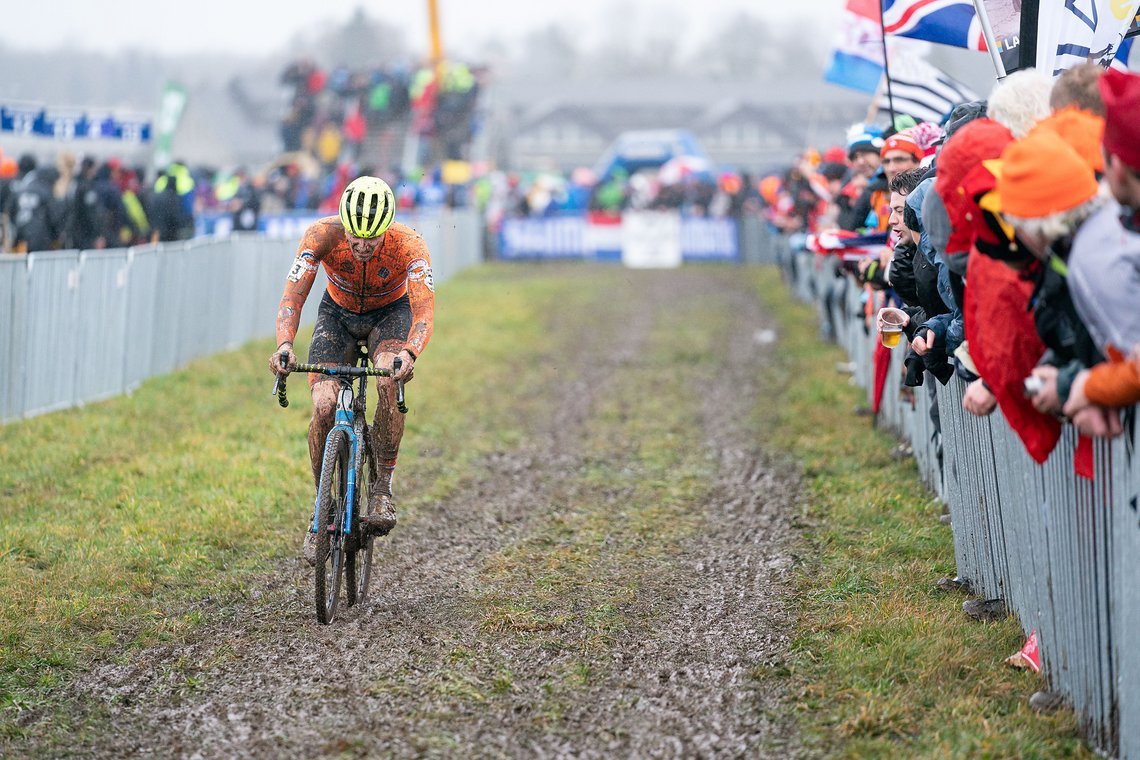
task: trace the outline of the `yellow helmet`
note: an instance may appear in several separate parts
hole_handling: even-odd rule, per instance
[[[359,238],[373,238],[382,235],[393,221],[396,203],[394,193],[386,182],[381,179],[370,176],[361,176],[350,182],[342,194],[339,206],[339,215],[347,233]]]

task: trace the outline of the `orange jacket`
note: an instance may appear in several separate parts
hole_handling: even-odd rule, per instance
[[[394,222],[384,234],[376,255],[366,263],[354,259],[339,216],[329,216],[312,223],[301,238],[297,256],[290,270],[276,319],[277,345],[293,340],[298,328],[302,308],[315,281],[318,265],[323,265],[329,282],[327,291],[334,302],[353,313],[366,313],[390,304],[408,294],[413,322],[405,347],[415,358],[421,354],[432,335],[434,312],[434,287],[430,255],[422,237],[406,225]]]

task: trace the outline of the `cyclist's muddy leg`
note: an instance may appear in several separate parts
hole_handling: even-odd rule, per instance
[[[326,438],[334,424],[337,394],[339,386],[335,379],[327,379],[316,382],[312,387],[313,413],[310,421],[308,441],[315,486],[319,488],[320,474]]]
[[[378,398],[373,425],[374,457],[378,465],[378,476],[376,482],[377,491],[388,496],[392,495],[391,485],[393,473],[405,425],[404,415],[396,409],[396,384],[391,378],[377,377]],[[395,352],[384,352],[379,355],[379,366],[388,366]]]

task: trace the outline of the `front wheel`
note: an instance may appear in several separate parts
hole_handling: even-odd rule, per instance
[[[317,522],[318,530],[316,550],[315,585],[315,602],[317,617],[322,624],[329,624],[334,619],[339,600],[339,595],[345,555],[344,516],[347,506],[348,472],[352,465],[348,438],[345,430],[333,429],[327,439],[321,474],[317,503]]]
[[[367,516],[371,511],[369,494],[371,486],[377,476],[375,460],[372,455],[371,429],[366,426],[361,437],[363,444],[362,466],[358,476],[356,492],[358,505],[354,511],[357,518],[357,524],[345,564],[346,594],[348,605],[361,604],[366,600],[370,581],[374,539],[366,525]]]

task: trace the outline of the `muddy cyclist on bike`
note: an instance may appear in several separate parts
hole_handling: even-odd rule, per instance
[[[396,407],[396,382],[411,380],[416,359],[421,355],[433,332],[434,288],[430,255],[422,237],[408,226],[393,221],[396,202],[390,186],[378,177],[362,176],[349,183],[341,197],[338,216],[325,217],[312,223],[301,238],[297,256],[289,272],[276,319],[277,349],[269,360],[270,368],[276,375],[284,372],[282,353],[292,354],[301,311],[315,281],[318,265],[323,265],[329,282],[320,304],[308,357],[309,364],[342,365],[354,362],[358,340],[364,340],[375,367],[392,370],[397,356],[401,364],[391,377],[377,377],[379,399],[375,414],[375,459],[379,464],[379,477],[371,484],[369,526],[377,535],[389,532],[396,525],[392,480],[405,420]],[[337,379],[311,373],[309,380],[314,408],[307,438],[315,483],[319,487],[324,442],[334,423],[338,385]],[[313,533],[306,533],[304,555],[311,565],[316,560]]]

